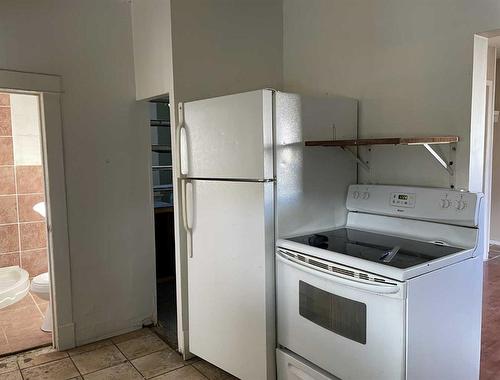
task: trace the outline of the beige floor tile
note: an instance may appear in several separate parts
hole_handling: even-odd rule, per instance
[[[154,378],[151,380],[206,380],[208,379],[192,366],[186,366],[181,368],[167,373]]]
[[[51,347],[45,347],[43,348],[28,352],[27,353],[18,355],[17,361],[21,369],[35,366],[53,361],[63,359],[69,355],[65,352],[57,351]]]
[[[165,342],[155,335],[151,334],[152,335],[146,335],[119,343],[117,345],[120,350],[129,360],[137,358],[154,352],[159,351],[168,347]]]
[[[146,328],[142,328],[142,329],[137,330],[121,335],[111,338],[112,342],[116,344],[120,343],[133,339],[145,336],[146,335],[154,335],[154,334],[150,329]]]
[[[131,364],[127,362],[119,365],[101,370],[84,376],[84,380],[143,380],[143,378],[140,374]]]
[[[14,356],[11,356],[0,359],[0,374],[13,371],[19,369],[17,362],[17,358],[14,354]]]
[[[88,344],[68,350],[69,355],[72,356],[91,351],[107,346],[109,346],[113,344],[111,340],[107,339],[96,342]]]
[[[0,374],[0,380],[23,380],[21,373],[19,370],[9,372]]]
[[[76,355],[71,357],[81,374],[86,374],[122,363],[126,361],[126,359],[115,345],[108,345],[95,350]]]
[[[237,378],[224,371],[217,367],[203,360],[201,360],[191,365],[198,370],[210,380],[224,380],[237,379]]]
[[[80,376],[76,368],[72,362],[70,358],[66,358],[57,361],[51,362],[37,366],[21,370],[24,380],[65,380]]]
[[[184,366],[184,362],[181,355],[169,348],[161,351],[159,351],[131,361],[134,366],[142,375],[148,379],[155,376],[165,373]]]

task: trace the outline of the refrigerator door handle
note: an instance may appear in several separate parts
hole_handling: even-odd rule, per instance
[[[188,175],[189,168],[188,157],[188,153],[187,132],[186,127],[184,122],[184,118],[183,103],[179,103],[178,108],[179,125],[176,131],[176,142],[177,146],[179,167],[181,176],[185,176]]]
[[[187,252],[189,258],[193,258],[192,241],[192,233],[193,211],[194,213],[192,198],[193,194],[193,185],[191,181],[184,178],[181,182],[182,204],[182,219],[183,225],[187,235]],[[188,185],[190,189],[190,196],[188,197]],[[188,198],[190,198],[192,200],[188,206]]]

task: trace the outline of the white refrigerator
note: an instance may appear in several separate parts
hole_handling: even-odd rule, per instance
[[[334,98],[323,100],[265,89],[181,104],[180,127],[178,131],[182,185],[182,214],[188,240],[188,280],[189,348],[191,352],[243,380],[276,379],[275,352],[275,328],[274,243],[278,235],[289,235],[304,230],[340,225],[345,222],[345,205],[330,201],[332,197],[344,200],[348,185],[356,181],[356,164],[346,153],[329,148],[305,148],[303,138],[331,138],[333,128],[338,138],[354,138],[357,132],[357,101],[350,99]],[[321,171],[317,177],[303,172],[307,169]],[[277,226],[276,220],[283,220],[281,231]]]

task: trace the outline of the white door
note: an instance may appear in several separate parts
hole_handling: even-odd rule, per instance
[[[191,241],[188,264],[189,343],[191,352],[238,377],[245,380],[273,379],[275,375],[274,354],[275,343],[274,292],[274,228],[273,224],[274,214],[273,199],[274,183],[188,180],[186,186],[187,225]]]
[[[273,141],[272,114],[273,102],[271,90],[259,90],[250,92],[185,103],[182,105],[184,121],[180,133],[181,159],[181,172],[188,177],[250,179],[268,179],[273,178]]]

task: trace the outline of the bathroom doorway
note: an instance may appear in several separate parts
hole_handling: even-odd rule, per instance
[[[3,202],[9,204],[1,214],[11,222],[2,224],[18,227],[18,243],[11,237],[7,244],[1,235],[0,239],[5,245],[0,258],[5,260],[0,269],[4,275],[8,264],[15,269],[10,272],[15,275],[3,277],[0,283],[4,295],[8,289],[15,295],[4,300],[0,307],[6,314],[9,309],[19,308],[17,315],[8,317],[12,324],[0,326],[0,344],[8,344],[10,352],[22,350],[40,345],[53,345],[56,349],[65,350],[75,346],[75,331],[73,319],[70,260],[66,198],[61,111],[61,76],[0,69],[0,93],[10,95],[3,97],[2,126],[0,140],[7,147],[2,156],[0,184],[6,197]],[[28,128],[29,118],[24,111],[17,115],[17,100],[32,101],[31,107],[37,109],[36,121],[38,134]],[[28,324],[21,320],[27,310],[22,306],[29,303],[31,310],[30,298],[35,303],[41,319],[32,320],[30,326],[39,335],[35,337],[27,331]],[[52,333],[41,330],[44,319],[50,309],[53,319],[48,318],[45,325]],[[38,149],[28,149],[35,144],[41,152],[41,162],[32,155]],[[45,208],[40,201],[28,206],[36,199],[40,200],[40,195],[44,196]],[[18,121],[25,126],[25,130],[12,126]],[[10,227],[2,230],[4,234],[16,227]],[[17,95],[31,96],[29,98],[17,97]],[[34,274],[47,270],[40,276]],[[20,158],[17,153],[25,151]],[[43,344],[38,338],[44,336]],[[23,195],[31,196],[23,200]],[[40,252],[46,252],[44,257]],[[33,289],[33,295],[28,294]]]
[[[169,98],[159,98],[149,102],[150,128],[151,132],[152,178],[154,205],[156,268],[157,292],[157,331],[169,344],[173,349],[178,349],[177,325],[176,288],[174,217],[172,147]]]
[[[39,97],[33,94],[0,91],[0,278],[9,282],[10,288],[5,287],[0,290],[0,355],[52,344],[52,327],[51,308],[49,304],[48,233],[47,235],[45,181],[42,142],[41,115]]]

